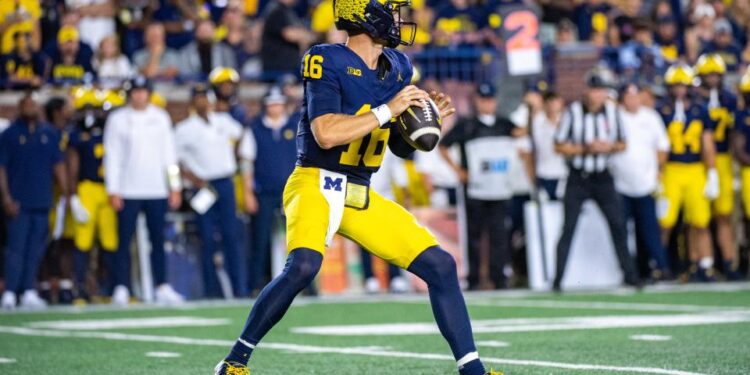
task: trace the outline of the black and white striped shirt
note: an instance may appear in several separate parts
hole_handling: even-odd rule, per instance
[[[620,142],[625,140],[625,134],[614,103],[607,103],[599,112],[588,112],[585,107],[579,100],[569,106],[563,115],[555,137],[556,144],[571,143],[578,145],[585,145],[597,140],[611,142]],[[603,172],[608,169],[609,154],[590,154],[586,153],[568,158],[568,165],[571,170],[589,173]]]

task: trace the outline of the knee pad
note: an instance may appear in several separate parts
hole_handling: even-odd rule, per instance
[[[439,247],[435,246],[427,249],[419,255],[409,267],[408,270],[421,278],[430,286],[438,286],[450,282],[457,282],[457,276],[456,263],[452,255]]]
[[[301,289],[305,287],[311,283],[319,271],[322,264],[323,257],[321,253],[312,249],[302,248],[298,248],[289,253],[283,273],[285,278],[291,283],[297,286]]]

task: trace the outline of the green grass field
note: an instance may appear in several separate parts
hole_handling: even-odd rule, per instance
[[[652,288],[640,293],[625,291],[556,295],[519,292],[466,294],[480,353],[487,365],[508,374],[750,374],[750,284],[719,284],[702,286]],[[136,306],[121,311],[100,307],[0,314],[0,374],[210,374],[215,363],[223,357],[241,329],[251,304],[250,300],[227,304],[196,303],[177,309]],[[426,295],[396,297],[299,299],[281,323],[262,341],[251,362],[252,374],[453,374],[456,370],[448,348],[435,328]]]

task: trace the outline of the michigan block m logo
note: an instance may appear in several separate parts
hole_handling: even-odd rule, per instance
[[[324,188],[325,190],[329,190],[342,191],[342,182],[343,182],[342,178],[336,178],[335,180],[330,177],[324,177]]]

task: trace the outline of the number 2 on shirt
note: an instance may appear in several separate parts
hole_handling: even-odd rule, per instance
[[[343,165],[354,166],[359,166],[360,161],[364,161],[365,167],[378,168],[382,162],[384,156],[385,144],[389,135],[389,129],[383,129],[377,128],[367,136],[351,142],[348,146],[346,151],[342,152],[339,163]],[[371,110],[371,104],[365,104],[357,111],[355,115],[359,115],[367,112]],[[359,153],[363,141],[369,137],[369,140],[364,155]]]

